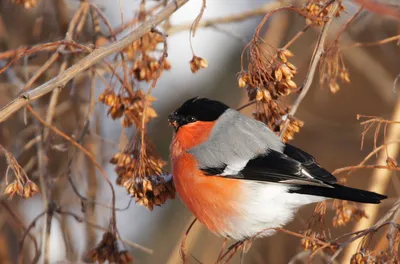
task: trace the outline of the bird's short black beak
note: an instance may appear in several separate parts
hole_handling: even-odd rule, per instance
[[[168,116],[168,121],[170,125],[174,127],[175,131],[177,131],[179,129],[180,125],[180,120],[181,120],[180,116],[177,115],[173,113]]]

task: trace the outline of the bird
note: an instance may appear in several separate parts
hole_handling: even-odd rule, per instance
[[[313,156],[290,144],[282,142],[280,138],[263,123],[241,113],[221,102],[206,98],[194,97],[186,101],[175,111],[168,116],[168,122],[175,130],[170,146],[170,154],[173,182],[179,197],[196,218],[216,235],[240,241],[273,235],[277,229],[292,221],[298,209],[305,205],[322,201],[331,198],[363,203],[379,204],[387,196],[368,191],[347,187],[339,184],[332,174],[320,166]]]

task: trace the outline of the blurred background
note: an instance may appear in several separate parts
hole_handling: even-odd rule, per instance
[[[333,94],[328,87],[319,85],[318,72],[309,92],[296,113],[296,117],[305,122],[303,127],[292,143],[315,156],[326,169],[331,170],[360,163],[373,147],[374,132],[366,133],[364,148],[360,150],[362,128],[356,114],[370,115],[390,119],[395,113],[398,102],[394,81],[400,72],[400,51],[397,41],[381,45],[343,49],[344,62],[350,74],[351,84],[341,84],[339,91]],[[163,74],[152,94],[159,99],[152,104],[159,115],[151,122],[148,131],[164,160],[169,161],[168,152],[172,131],[167,125],[166,116],[188,98],[195,96],[203,96],[220,100],[233,107],[238,107],[248,102],[247,93],[237,85],[237,74],[241,69],[240,57],[243,48],[251,39],[263,16],[259,15],[239,22],[227,23],[206,28],[199,28],[192,42],[195,54],[207,60],[209,67],[194,74],[190,71],[189,62],[192,58],[188,30],[173,32],[168,38],[168,58],[173,68]],[[136,263],[181,263],[179,253],[180,243],[193,217],[177,197],[152,211],[133,203],[128,210],[117,212],[117,224],[121,237],[152,250],[151,254],[137,248],[131,249]],[[0,4],[0,47],[2,52],[20,47],[62,39],[66,21],[71,18],[80,2],[70,0],[38,0],[34,8],[27,9],[8,0],[2,0]],[[94,247],[100,241],[102,233],[65,216],[56,218],[52,225],[50,252],[50,263],[83,263],[85,252]],[[309,254],[302,249],[300,239],[283,233],[279,233],[272,237],[256,240],[245,258],[245,263],[306,263]],[[113,167],[107,162],[120,148],[121,124],[107,117],[106,108],[100,104],[96,104],[95,121],[85,144],[95,155],[114,183],[116,176]],[[364,10],[345,32],[340,40],[340,46],[347,46],[359,42],[373,42],[399,34],[399,20],[384,14]],[[35,155],[35,148],[24,152],[22,146],[36,134],[26,129],[23,110],[0,125],[0,144],[15,155],[18,161],[35,180],[34,166],[29,167],[30,156]],[[7,71],[0,76],[0,107],[14,99],[24,86],[24,74],[32,75],[50,56],[43,54],[30,57],[28,62],[21,60],[13,66],[13,71]],[[262,31],[264,40],[276,47],[282,46],[305,26],[305,19],[294,12],[282,11],[272,16]],[[96,174],[81,153],[76,152],[74,159],[74,179],[81,192],[104,203],[109,203],[111,195],[109,188],[101,176]],[[202,263],[215,263],[223,240],[206,230],[200,223],[196,223],[186,242],[187,251]],[[1,206],[0,211],[0,263],[15,263],[22,232],[13,218]],[[74,97],[89,84],[83,79],[77,78],[72,85],[67,85],[61,94],[60,102],[70,102],[72,106],[59,110],[54,124],[68,135],[76,133],[76,114],[73,105],[81,103]],[[202,20],[228,16],[264,7],[272,2],[263,0],[212,0],[208,2]],[[290,60],[299,69],[295,82],[301,84],[305,77],[320,28],[311,28],[290,47],[295,56]],[[135,16],[141,2],[132,0],[108,1],[93,1],[103,10],[113,27],[117,27]],[[0,198],[23,220],[25,227],[44,209],[41,197],[37,195],[25,201],[19,197],[9,200],[4,196]],[[66,179],[55,177],[52,183],[56,186],[53,196],[64,208],[80,213],[80,205]],[[199,12],[203,1],[192,0],[173,15],[170,21],[172,26],[191,24]],[[400,190],[395,175],[390,175],[390,179],[381,187],[390,198],[379,206],[377,219],[390,209]],[[332,25],[327,41],[333,41],[341,27],[360,8],[357,2],[344,1],[345,11]],[[367,189],[371,187],[372,170],[360,170],[348,176],[348,186]],[[316,205],[310,205],[299,212],[287,229],[297,232],[307,229],[307,223]],[[325,223],[333,238],[353,230],[354,222],[339,228],[332,228],[333,211],[329,205]],[[102,226],[107,226],[109,209],[96,206],[87,217]],[[48,173],[58,175],[66,159],[65,154],[54,151]],[[117,207],[125,208],[130,199],[124,188],[116,185]],[[384,233],[377,233],[372,242],[371,249],[386,250],[385,242],[380,243]],[[2,156],[0,163],[1,188],[5,188],[6,161]],[[33,255],[32,243],[27,238],[25,244],[26,264]],[[39,221],[31,232],[40,239],[42,235],[43,222]],[[400,10],[397,1],[374,1],[390,7],[394,10]],[[58,9],[61,1],[67,9],[67,18],[63,21]],[[106,87],[98,80],[94,90],[98,96]],[[58,72],[51,69],[36,84],[41,83]],[[315,257],[312,263],[327,263],[323,254]],[[49,96],[37,101],[37,107],[48,102]],[[254,109],[250,106],[242,112],[250,116]],[[34,34],[38,20],[41,25],[40,34]],[[70,242],[66,243],[63,234],[68,233]],[[287,99],[289,104],[297,95],[292,95]],[[239,263],[239,258],[234,258],[231,263]],[[192,264],[197,262],[193,257],[189,257]],[[382,135],[378,141],[378,145],[384,141]],[[294,1],[297,6],[305,1]],[[394,132],[393,140],[400,139]],[[55,144],[62,144],[55,137]],[[122,38],[128,31],[117,36]],[[1,60],[3,66],[8,60]],[[87,109],[87,102],[81,107]],[[134,131],[128,130],[128,135]]]

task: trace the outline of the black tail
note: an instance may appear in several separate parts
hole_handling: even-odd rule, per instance
[[[365,203],[379,204],[381,200],[386,199],[387,196],[363,190],[348,187],[337,184],[333,184],[331,188],[316,186],[299,186],[298,188],[290,190],[291,193],[295,193],[312,195],[338,199],[352,201],[356,202]]]

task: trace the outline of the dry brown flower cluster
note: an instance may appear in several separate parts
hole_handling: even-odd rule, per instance
[[[250,57],[246,71],[239,72],[238,85],[242,88],[246,87],[248,94],[250,100],[256,100],[256,110],[254,114],[255,119],[259,120],[268,125],[271,129],[277,133],[281,131],[290,108],[282,103],[280,98],[299,91],[297,84],[293,80],[297,72],[296,67],[287,60],[294,55],[289,49],[281,49],[277,50],[276,54],[269,54],[262,46],[257,39],[253,39],[249,47],[248,53]],[[288,126],[283,137],[284,142],[293,139],[295,133],[299,132],[299,128],[303,126],[303,122],[295,118],[290,117]]]
[[[374,253],[368,250],[369,249],[362,248],[357,253],[353,255],[350,261],[350,264],[385,264],[389,263],[398,264],[400,260],[399,259],[398,255],[396,254],[390,254],[386,252],[381,251],[377,254],[372,254]]]
[[[12,0],[12,3],[18,5],[22,5],[27,9],[35,7],[37,4],[37,0]]]
[[[144,140],[142,147],[140,130],[132,143],[133,147],[128,147],[124,152],[120,152],[114,155],[110,162],[111,163],[116,165],[115,170],[118,173],[117,184],[122,185],[126,188],[127,192],[134,197],[136,202],[152,210],[154,206],[159,206],[165,203],[166,199],[173,199],[175,196],[175,190],[171,178],[163,172],[162,168],[166,163],[156,154],[155,149],[151,144],[151,142]]]
[[[13,183],[8,184],[4,192],[7,196],[8,194],[10,199],[12,199],[15,194],[19,194],[18,195],[23,197],[24,198],[29,198],[39,192],[39,188],[38,187],[33,181],[29,180],[24,183],[20,181],[22,180],[17,179],[12,182]]]
[[[193,57],[191,61],[189,62],[192,73],[196,73],[198,71],[203,68],[207,68],[208,66],[208,61],[203,58],[199,57],[195,55],[193,55]]]
[[[336,42],[327,48],[324,53],[321,59],[320,66],[320,85],[322,86],[328,84],[330,90],[333,94],[340,90],[339,80],[345,83],[350,83],[350,79],[348,70],[345,65],[342,55]]]
[[[327,238],[325,233],[323,229],[324,225],[324,221],[326,213],[326,202],[322,202],[317,205],[313,214],[309,220],[307,229],[302,232],[305,237],[301,241],[301,245],[304,250],[309,250],[314,251],[318,249],[322,246],[320,242],[326,242]],[[332,250],[334,247],[332,244]]]
[[[121,95],[117,95],[113,90],[107,88],[99,97],[99,101],[110,107],[108,110],[107,114],[111,116],[111,118],[115,120],[124,116],[121,122],[123,127],[130,127],[133,123],[137,128],[141,124],[143,115],[145,113],[144,122],[147,123],[153,118],[157,117],[156,111],[152,108],[151,103],[157,99],[153,97],[145,95],[142,90],[135,91],[131,94],[125,96]],[[144,113],[144,106],[145,100],[148,100],[146,109]]]
[[[310,0],[302,7],[302,11],[303,11],[310,16],[312,16],[322,18],[326,18],[329,12],[331,7],[333,6],[328,3],[331,1],[327,0]],[[323,25],[324,21],[314,19],[306,18],[306,22],[307,24],[311,24],[319,26]],[[341,0],[341,2],[339,8],[336,12],[335,17],[339,17],[341,12],[345,10]]]
[[[152,106],[152,102],[156,100],[150,93],[146,94],[139,88],[141,82],[152,82],[153,89],[156,81],[164,70],[169,70],[171,66],[167,59],[167,50],[166,35],[154,28],[152,31],[147,33],[123,50],[123,54],[126,58],[129,65],[130,73],[136,82],[134,92],[124,86],[118,94],[109,88],[100,95],[99,100],[110,107],[108,113],[112,119],[122,118],[121,123],[123,127],[135,126],[137,133],[133,140],[129,143],[125,150],[117,153],[111,158],[110,163],[115,164],[115,170],[118,176],[116,182],[126,188],[127,192],[133,196],[138,204],[143,205],[152,210],[154,206],[162,205],[168,198],[174,198],[175,192],[171,179],[167,177],[161,168],[166,164],[156,153],[154,148],[149,140],[142,140],[147,137],[145,130],[146,124],[158,115]],[[138,21],[144,21],[148,14],[142,5],[137,17]],[[163,44],[163,50],[161,55],[159,46]]]
[[[364,210],[360,209],[353,205],[350,205],[348,201],[336,200],[335,200],[333,204],[334,209],[336,210],[336,214],[332,221],[334,227],[340,227],[345,225],[351,221],[358,221],[363,217],[367,218],[367,216]]]
[[[149,32],[144,35],[141,38],[134,42],[124,50],[129,60],[133,62],[133,65],[131,69],[132,74],[136,80],[149,82],[157,77],[159,71],[161,66],[159,61],[153,56],[151,54],[156,51],[159,44],[164,42],[163,36],[157,33]],[[169,70],[171,67],[170,63],[164,58],[162,65],[162,70]]]
[[[149,176],[143,179],[138,177],[127,180],[124,185],[129,193],[134,197],[137,203],[146,207],[150,210],[152,210],[154,206],[160,206],[166,202],[166,200],[175,198],[175,191],[171,177],[173,177],[168,174],[162,175],[157,175]]]
[[[302,234],[306,237],[301,240],[301,246],[302,246],[304,250],[309,250],[314,251],[320,248],[322,244],[317,241],[321,241],[325,242],[326,238],[324,234],[322,233],[316,232],[310,229],[308,229]]]
[[[110,232],[103,233],[103,237],[99,244],[94,249],[90,250],[87,254],[92,261],[96,261],[101,264],[107,261],[110,263],[117,263],[121,264],[130,263],[133,261],[133,257],[125,248],[122,241],[118,239]]]
[[[28,177],[26,173],[11,153],[4,149],[0,145],[0,149],[4,151],[6,158],[8,167],[5,176],[7,185],[4,191],[4,194],[9,195],[9,199],[12,199],[16,194],[24,198],[29,198],[39,192],[39,187],[32,181]],[[8,184],[8,174],[10,170],[13,171],[14,177],[15,175],[15,180]]]

